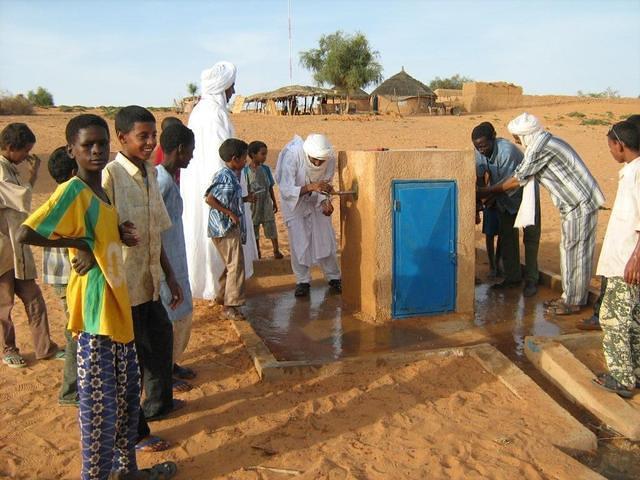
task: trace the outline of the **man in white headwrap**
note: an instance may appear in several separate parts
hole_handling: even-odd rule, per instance
[[[221,61],[201,73],[201,98],[189,117],[188,126],[194,133],[195,143],[193,158],[188,168],[181,170],[180,189],[184,204],[183,219],[189,278],[193,296],[199,298],[214,299],[219,288],[218,280],[224,269],[224,264],[207,235],[209,208],[204,201],[204,194],[214,174],[225,165],[219,155],[218,150],[223,141],[234,136],[234,130],[227,107],[228,101],[235,92],[236,67],[231,62]],[[245,272],[247,278],[253,275],[253,261],[258,257],[252,225],[248,224],[246,242],[244,246]],[[245,180],[241,181],[244,197],[248,194]],[[250,212],[243,217],[251,222]]]
[[[332,190],[331,184],[335,170],[335,153],[327,137],[319,134],[310,134],[305,141],[297,135],[282,150],[279,156],[275,172],[275,179],[279,187],[281,199],[281,211],[288,230],[291,253],[291,263],[296,279],[295,297],[309,296],[310,284],[310,267],[315,264],[320,264],[332,290],[341,293],[341,275],[337,261],[335,234],[330,216],[334,212],[329,195]]]
[[[481,194],[501,193],[524,186],[534,178],[549,191],[554,205],[559,209],[561,217],[560,267],[562,280],[563,293],[560,298],[545,302],[545,306],[552,312],[558,315],[566,315],[578,312],[586,302],[591,278],[598,210],[604,203],[604,196],[597,183],[580,157],[571,146],[561,139],[544,130],[537,117],[524,112],[509,123],[508,128],[517,142],[525,147],[525,157],[511,177],[499,184],[481,189]],[[520,209],[532,208],[525,200],[525,191]]]

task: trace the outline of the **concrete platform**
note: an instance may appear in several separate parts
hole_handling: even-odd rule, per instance
[[[553,383],[571,400],[589,411],[601,421],[622,435],[634,441],[640,440],[640,395],[631,400],[626,400],[593,384],[592,380],[597,372],[606,371],[603,358],[601,342],[602,332],[590,332],[588,333],[570,334],[553,337],[539,336],[529,336],[525,338],[525,355],[541,373]]]
[[[438,356],[466,357],[479,363],[485,371],[493,375],[509,390],[522,401],[529,403],[533,407],[542,409],[549,415],[556,417],[558,422],[562,424],[565,435],[560,438],[555,438],[550,442],[564,452],[578,453],[593,452],[598,448],[595,434],[589,430],[562,408],[533,381],[493,346],[486,344],[463,347],[375,354],[362,357],[349,357],[338,360],[313,360],[279,361],[274,357],[247,321],[232,321],[233,325],[253,360],[256,369],[262,380],[276,380],[290,377],[316,375],[330,375],[340,373],[353,373],[368,367],[396,365],[419,361]],[[601,478],[597,475],[589,478]],[[585,472],[592,472],[585,468]]]

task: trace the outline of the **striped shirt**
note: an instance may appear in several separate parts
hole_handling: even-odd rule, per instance
[[[559,210],[561,215],[566,218],[574,218],[586,215],[596,210],[604,204],[604,196],[598,184],[578,154],[563,140],[552,135],[548,132],[544,132],[527,150],[524,159],[516,169],[513,175],[522,186],[532,175],[549,191],[554,204]]]
[[[215,198],[226,208],[230,210],[240,219],[239,223],[241,231],[241,237],[243,245],[246,241],[246,229],[243,219],[243,211],[242,188],[236,173],[229,168],[225,166],[216,173],[213,178],[212,183],[205,193],[205,196],[211,195]],[[230,217],[216,209],[212,208],[210,210],[208,224],[208,236],[212,238],[217,238],[224,237],[235,226]]]
[[[65,285],[69,282],[70,266],[68,251],[66,248],[62,248],[44,247],[42,263],[43,269],[42,279],[44,283],[52,285]]]

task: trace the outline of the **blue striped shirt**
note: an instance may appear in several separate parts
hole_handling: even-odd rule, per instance
[[[226,208],[230,210],[240,219],[239,224],[241,235],[242,243],[246,243],[246,234],[245,225],[243,219],[243,209],[242,188],[236,173],[232,170],[225,166],[214,175],[211,186],[206,190],[205,195],[211,194],[214,197]],[[208,236],[211,238],[218,238],[226,236],[229,231],[235,226],[230,217],[216,209],[211,207],[208,222]]]

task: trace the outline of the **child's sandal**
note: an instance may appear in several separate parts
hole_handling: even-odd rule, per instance
[[[24,368],[27,366],[26,362],[22,356],[17,352],[11,352],[4,355],[2,362],[10,368]]]

